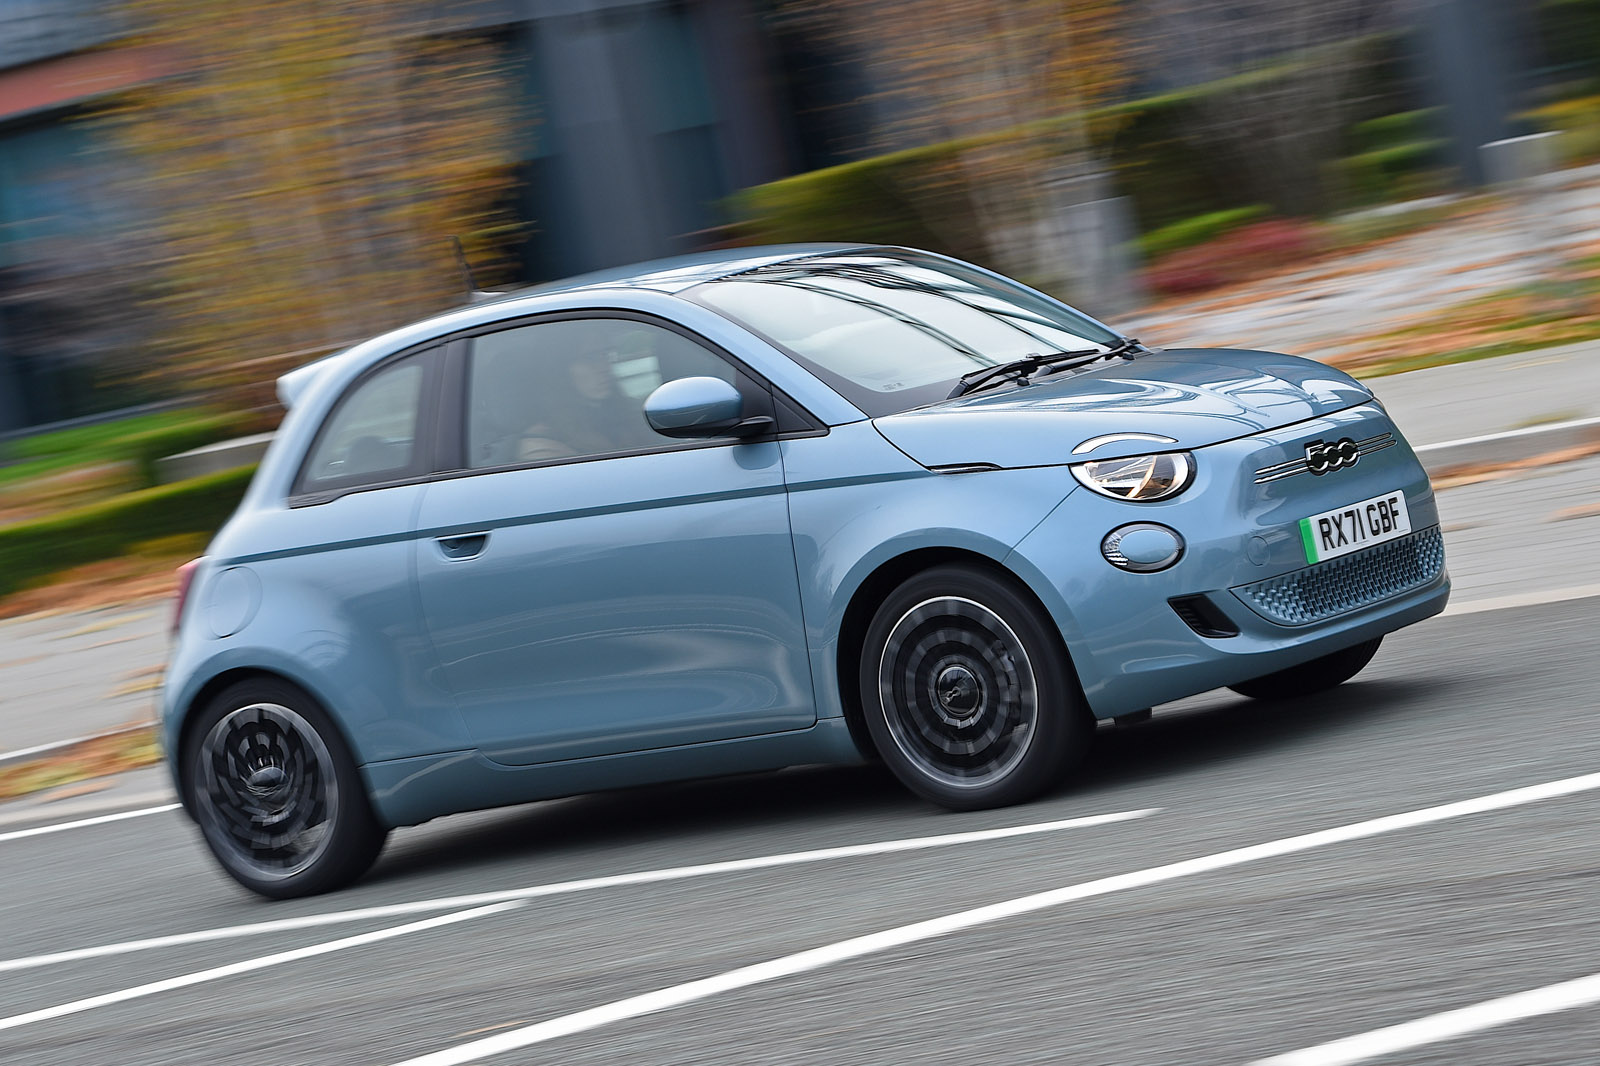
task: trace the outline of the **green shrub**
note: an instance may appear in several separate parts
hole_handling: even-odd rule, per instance
[[[733,210],[743,221],[736,226],[741,236],[759,243],[778,243],[841,240],[904,245],[931,249],[981,261],[984,242],[974,228],[975,214],[960,166],[959,151],[973,147],[973,142],[959,141],[891,153],[798,175],[744,190],[732,199]]]
[[[1350,146],[1356,154],[1420,142],[1424,142],[1436,137],[1438,130],[1437,123],[1439,108],[1430,108],[1398,112],[1358,122],[1350,127],[1348,137]]]
[[[1139,237],[1137,243],[1142,256],[1147,262],[1180,250],[1203,243],[1268,215],[1270,210],[1264,205],[1251,205],[1246,207],[1228,209],[1199,215],[1163,226]]]
[[[988,244],[975,219],[961,155],[1007,139],[1018,139],[1045,157],[1053,154],[1052,142],[1070,122],[1093,130],[1102,159],[1114,173],[1117,193],[1131,199],[1140,230],[1147,233],[1201,215],[1255,206],[1241,162],[1231,152],[1198,150],[1192,138],[1196,108],[1211,97],[1281,75],[1281,69],[1267,68],[1211,83],[1113,105],[987,137],[951,141],[883,155],[807,173],[744,190],[728,201],[735,236],[748,243],[844,239],[917,246],[983,262]],[[1394,42],[1381,34],[1362,43],[1367,58],[1362,91],[1379,106],[1393,106],[1399,76],[1390,68]],[[1395,136],[1395,127],[1419,126],[1422,113],[1406,113],[1408,117],[1380,123],[1372,135]],[[1281,214],[1289,205],[1274,205]]]
[[[153,464],[156,459],[244,432],[247,426],[241,417],[200,409],[160,412],[33,435],[0,443],[0,459],[11,460],[10,465],[0,466],[0,484],[24,481],[75,467],[129,461],[137,468],[139,487],[154,485]]]
[[[1560,163],[1567,164],[1590,161],[1600,156],[1600,96],[1585,96],[1549,104],[1525,113],[1522,117],[1531,121],[1542,131],[1551,131],[1559,133],[1556,152]]]
[[[1027,130],[989,138],[957,140],[883,155],[790,177],[744,190],[728,201],[739,239],[753,243],[837,240],[862,241],[920,247],[983,262],[988,246],[972,204],[961,153],[982,150],[990,142],[1015,137],[1044,155],[1061,123],[1053,121]],[[1143,229],[1184,220],[1202,211],[1248,207],[1243,183],[1217,153],[1196,152],[1181,134],[1196,93],[1188,90],[1092,112],[1085,117],[1091,126],[1103,123],[1120,128],[1106,161],[1115,174],[1118,192],[1131,198]]]
[[[1432,177],[1440,172],[1440,159],[1445,140],[1427,139],[1392,145],[1356,154],[1337,161],[1333,165],[1346,202],[1352,206],[1363,206],[1386,202],[1435,191],[1443,180]]]
[[[195,448],[225,440],[243,431],[243,420],[231,415],[214,415],[150,429],[121,438],[113,446],[119,457],[136,465],[140,487],[148,487],[157,484],[155,464],[157,460]]]
[[[0,457],[14,460],[100,452],[107,445],[130,435],[181,424],[193,419],[197,413],[193,410],[156,412],[110,421],[40,433],[0,443]]]
[[[178,534],[212,532],[226,520],[241,499],[255,468],[250,467],[129,493],[43,518],[0,527],[0,595],[9,594],[29,583],[69,568],[118,556],[142,542]]]

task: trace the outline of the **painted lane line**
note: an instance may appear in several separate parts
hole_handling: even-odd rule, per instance
[[[0,833],[0,842],[52,833],[166,812],[179,809],[177,802],[153,807],[115,813],[69,822],[52,824],[21,830]]]
[[[1600,788],[1600,772],[1355,823],[1042,892],[838,942],[617,1001],[410,1059],[395,1066],[456,1066],[562,1037],[685,1005],[715,996],[1075,901],[1148,886],[1270,858]]]
[[[216,967],[1,1019],[0,1030],[10,1029],[219,979],[377,942],[522,907],[522,902],[514,901],[439,916],[404,925]]]
[[[171,788],[157,788],[129,795],[111,796],[92,794],[79,798],[50,800],[48,813],[62,820],[71,820],[111,813],[121,813],[176,802],[176,795]],[[41,812],[37,809],[5,810],[10,804],[0,804],[0,830],[13,825],[31,827],[41,822]]]
[[[0,961],[0,973],[42,966],[233,937],[250,936],[341,923],[400,916],[431,911],[621,887],[837,859],[920,850],[1020,837],[1139,819],[1158,812],[1158,808],[1113,813],[1024,825],[853,845],[608,876],[522,888],[379,906],[178,934]]]
[[[1345,1066],[1381,1056],[1454,1038],[1507,1023],[1593,1004],[1600,1002],[1600,973],[1586,977],[1496,999],[1259,1061],[1255,1066]]]

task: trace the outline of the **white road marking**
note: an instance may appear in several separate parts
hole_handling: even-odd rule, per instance
[[[1543,591],[1535,591],[1462,602],[1451,602],[1441,616],[1462,615],[1504,609],[1541,605],[1591,597],[1600,596],[1600,583]]]
[[[1586,977],[1496,999],[1259,1061],[1255,1066],[1344,1066],[1384,1055],[1450,1039],[1519,1020],[1557,1012],[1600,1002],[1600,973]]]
[[[404,925],[225,965],[0,1019],[0,1030],[10,1029],[172,990],[368,944],[521,907],[525,903],[514,901],[443,915]]]
[[[110,814],[64,823],[57,823],[4,833],[0,833],[0,842],[118,821],[176,810],[180,806],[177,802],[158,806]]]
[[[1600,417],[1590,417],[1543,424],[1523,428],[1416,446],[1413,450],[1420,455],[1434,451],[1467,445],[1532,436],[1571,429],[1600,428]]]
[[[1600,772],[1355,823],[1042,892],[838,942],[617,1001],[411,1059],[395,1066],[455,1066],[644,1015],[660,1012],[718,995],[1086,898],[1105,895],[1395,831],[1600,788]]]
[[[1158,809],[1145,809],[1023,825],[844,846],[608,876],[522,888],[380,906],[178,934],[0,961],[0,973],[204,941],[262,934],[512,900],[522,900],[600,889],[635,885],[852,857],[911,851],[1012,838],[1138,819],[1156,813]]]

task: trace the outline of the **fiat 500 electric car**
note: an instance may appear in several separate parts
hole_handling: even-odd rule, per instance
[[[226,872],[269,897],[327,891],[365,872],[391,829],[453,812],[697,776],[877,757],[913,792],[965,810],[1019,802],[1069,777],[1095,723],[1220,686],[1280,701],[1344,682],[1371,660],[1383,635],[1443,610],[1449,590],[1434,494],[1413,452],[1367,387],[1319,362],[1251,350],[1151,350],[1053,299],[985,270],[926,252],[874,246],[797,246],[710,253],[598,274],[474,304],[389,333],[284,376],[278,392],[289,411],[238,510],[191,569],[164,695],[165,746],[183,803]]]

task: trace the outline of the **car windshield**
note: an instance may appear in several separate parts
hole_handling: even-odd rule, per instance
[[[937,257],[907,251],[877,249],[811,257],[765,266],[699,285],[686,294],[755,332],[787,352],[871,417],[890,414],[945,399],[963,374],[1036,354],[1113,347],[1122,340],[1115,332],[1071,308],[997,276]]]

